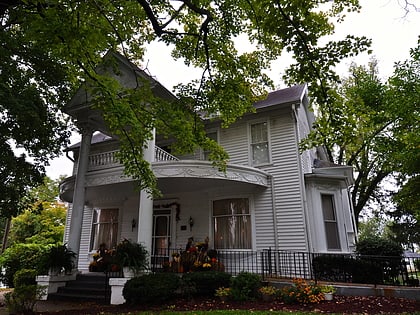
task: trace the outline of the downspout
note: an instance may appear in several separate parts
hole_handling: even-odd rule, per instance
[[[274,254],[275,260],[275,266],[280,266],[279,263],[279,246],[278,241],[279,243],[278,232],[277,219],[276,204],[275,193],[273,176],[271,174],[269,175],[270,179],[271,186],[272,202],[272,212],[273,218],[274,234],[275,242],[274,240],[274,244],[275,256]],[[271,252],[271,248],[269,248],[269,252]]]
[[[277,252],[279,248],[278,243],[278,228],[277,223],[276,206],[275,193],[273,176],[270,174],[271,191],[272,197],[272,210],[274,229],[274,235],[275,239],[274,246],[276,252]],[[278,256],[277,254],[276,257]]]
[[[301,159],[299,153],[297,155],[298,168],[299,176],[302,180],[300,187],[302,198],[303,206],[303,210],[306,235],[307,242],[308,246],[308,249],[309,255],[312,251],[312,246],[313,246],[311,238],[311,232],[308,217],[308,208],[307,203],[305,183],[304,174],[303,175],[302,170]],[[292,104],[292,113],[296,124],[295,125],[295,136],[298,142],[299,142],[299,138],[297,126],[298,120],[298,115],[296,109],[296,104]]]

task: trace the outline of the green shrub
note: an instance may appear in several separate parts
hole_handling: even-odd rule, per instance
[[[416,259],[415,261],[414,259],[414,265],[417,271],[420,271],[420,259]]]
[[[324,300],[324,295],[322,291],[321,287],[314,284],[303,279],[294,279],[292,285],[284,288],[281,291],[281,297],[284,302],[288,304],[294,304],[298,303],[303,304],[319,303],[320,301]]]
[[[35,305],[37,301],[43,296],[45,292],[45,288],[40,286],[36,285],[36,270],[32,269],[22,269],[16,272],[13,280],[15,287],[13,291],[5,294],[5,303],[8,309],[10,314],[32,314]]]
[[[365,238],[356,243],[356,252],[361,255],[384,256],[401,256],[403,253],[403,249],[400,244],[392,240],[386,238],[380,237],[368,237],[370,238]]]
[[[16,288],[27,285],[36,285],[36,281],[37,271],[34,269],[21,269],[16,272],[14,276],[14,287]]]
[[[195,295],[204,296],[214,296],[216,290],[220,287],[225,287],[229,286],[231,278],[230,274],[224,272],[212,271],[205,271],[201,272],[195,272],[183,274],[182,278],[183,282],[189,286],[193,286]]]
[[[353,261],[352,283],[379,284],[383,282],[382,278],[382,268],[378,261],[373,261],[366,259],[358,259]]]
[[[258,295],[258,290],[261,286],[261,279],[259,275],[247,272],[240,272],[237,276],[232,278],[230,288],[231,286],[231,297],[235,300],[241,301],[257,299]]]
[[[9,292],[4,295],[5,301],[6,306],[10,314],[32,314],[36,303],[45,293],[45,288],[37,285],[25,285],[16,288],[11,292]]]
[[[67,273],[72,271],[75,266],[76,253],[68,249],[67,245],[59,244],[49,246],[47,251],[43,257],[41,261],[41,269],[45,272],[46,271],[53,270],[60,274],[63,270]]]
[[[173,297],[179,286],[180,280],[179,276],[173,273],[157,273],[155,274],[148,274],[128,280],[123,289],[123,296],[128,304],[156,303],[160,303]]]
[[[351,281],[354,261],[354,258],[348,255],[322,254],[313,258],[312,264],[316,281],[317,280],[328,281],[346,282]]]
[[[13,277],[16,272],[21,269],[36,269],[38,274],[42,274],[46,272],[41,266],[41,262],[47,250],[47,247],[43,245],[33,244],[17,244],[8,248],[1,254],[0,259],[0,266],[2,270],[1,281],[8,287],[13,287]]]
[[[117,245],[115,253],[115,259],[120,266],[124,267],[128,267],[135,273],[139,273],[149,268],[148,262],[148,258],[149,254],[146,248],[142,244],[133,242],[127,239],[125,239]]]
[[[370,237],[359,241],[356,245],[356,252],[360,255],[360,259],[366,262],[367,269],[363,271],[363,275],[358,275],[359,271],[356,269],[357,276],[360,276],[361,280],[369,278],[362,283],[371,283],[398,284],[399,279],[398,278],[400,273],[404,267],[404,263],[402,259],[403,249],[400,244],[392,240],[382,237]],[[374,273],[375,269],[381,272],[380,274]],[[380,257],[370,257],[372,256],[382,256]]]

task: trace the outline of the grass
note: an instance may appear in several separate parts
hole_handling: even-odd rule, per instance
[[[199,315],[219,315],[221,314],[238,315],[252,314],[259,315],[273,314],[278,315],[303,315],[314,314],[309,312],[300,312],[278,311],[271,311],[267,310],[263,311],[238,310],[225,310],[203,311],[187,311],[177,312],[169,310],[167,311],[152,312],[148,311],[135,313],[128,313],[131,315],[163,315],[167,314],[176,315],[188,314]],[[103,315],[109,315],[112,313],[107,313]],[[123,313],[118,315],[123,315]]]

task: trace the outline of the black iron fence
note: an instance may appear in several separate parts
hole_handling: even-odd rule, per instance
[[[162,251],[155,251],[151,257],[151,268],[153,272],[184,272],[206,270],[213,270],[224,271],[234,275],[244,271],[259,274],[265,279],[286,279],[301,278],[319,281],[326,281],[395,285],[418,286],[420,279],[420,259],[408,257],[362,256],[354,254],[332,254],[284,251],[277,251],[270,249],[257,251],[211,250],[206,251],[199,249],[188,251],[180,249],[166,249]]]

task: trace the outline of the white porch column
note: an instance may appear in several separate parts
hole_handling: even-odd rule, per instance
[[[78,166],[76,175],[73,199],[73,203],[71,217],[69,234],[68,247],[78,255],[80,248],[81,231],[82,227],[86,188],[85,187],[85,179],[88,168],[88,159],[93,131],[89,128],[84,126],[80,128],[82,136],[78,160]]]
[[[150,254],[152,247],[152,237],[153,215],[153,198],[146,191],[142,190],[140,192],[140,197],[138,219],[138,232],[137,241],[145,246]],[[144,159],[150,163],[150,167],[154,159],[155,153],[155,130],[153,130],[153,139],[149,141],[147,147],[144,151]]]

